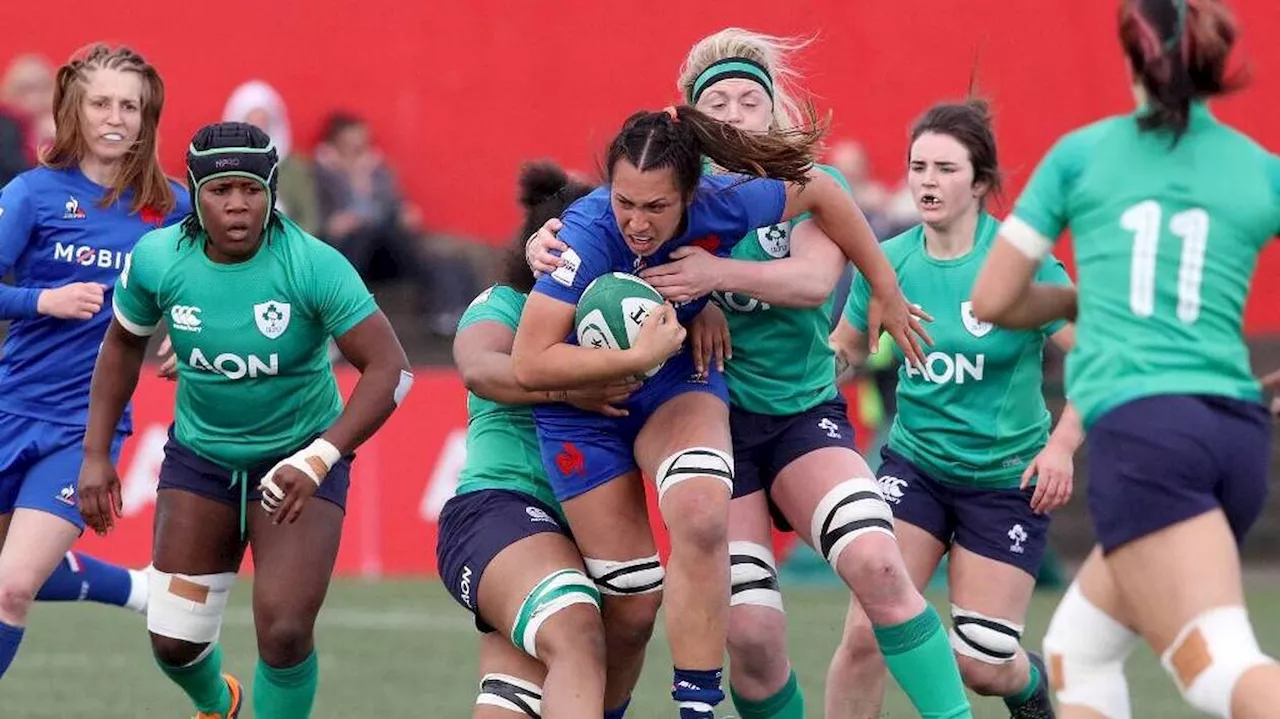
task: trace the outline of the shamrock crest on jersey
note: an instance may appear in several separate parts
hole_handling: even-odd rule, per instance
[[[756,232],[759,244],[766,254],[775,259],[780,259],[790,255],[790,223],[780,223],[771,226],[759,228]]]
[[[964,326],[973,336],[981,338],[990,332],[995,326],[991,323],[978,320],[972,310],[972,301],[963,301],[960,306],[960,310],[962,321]]]
[[[290,303],[274,300],[270,300],[266,302],[255,304],[253,308],[255,322],[260,332],[269,339],[273,340],[281,336],[287,328],[290,320]]]

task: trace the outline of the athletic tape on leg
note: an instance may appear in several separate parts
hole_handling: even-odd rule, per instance
[[[601,594],[607,595],[626,596],[654,593],[662,590],[665,574],[658,555],[625,561],[603,560],[583,557],[588,574],[594,581]]]
[[[536,684],[510,675],[491,673],[483,675],[480,685],[480,691],[475,704],[493,706],[536,719],[541,719],[542,688]]]
[[[230,590],[236,581],[236,573],[200,575],[171,574],[152,569],[149,574],[149,604],[147,614],[147,627],[150,632],[162,636],[198,644],[213,642],[218,639],[223,615],[227,605]]]
[[[953,626],[950,637],[953,650],[957,653],[988,664],[997,665],[1007,664],[1016,658],[1020,645],[1020,640],[1024,627],[1000,618],[988,616],[953,605],[951,611]]]
[[[774,556],[769,548],[757,543],[746,541],[731,541],[729,545],[731,568],[731,606],[748,605],[762,606],[785,612],[779,587],[777,570]]]
[[[842,551],[857,538],[871,532],[877,532],[893,536],[893,518],[892,511],[884,499],[875,480],[868,478],[854,478],[841,483],[829,491],[819,503],[812,518],[811,537],[815,546],[831,566],[835,566]]]
[[[1123,665],[1140,641],[1139,636],[1094,605],[1073,582],[1056,609],[1043,641],[1043,647],[1051,684],[1060,705],[1084,706],[1110,719],[1132,719],[1129,691]]]
[[[1275,662],[1260,651],[1244,606],[1225,606],[1205,611],[1182,628],[1176,638],[1161,656],[1161,664],[1172,677],[1188,703],[1199,710],[1228,719],[1230,715],[1232,694],[1236,684],[1245,673],[1254,667]]]
[[[661,463],[655,476],[659,502],[670,488],[684,481],[698,477],[710,477],[720,479],[733,492],[734,461],[731,455],[717,449],[708,447],[693,447],[676,452]]]
[[[547,576],[527,595],[520,607],[512,634],[512,642],[531,656],[536,657],[536,636],[542,624],[559,611],[575,604],[589,604],[600,610],[600,593],[592,580],[576,569],[564,569]]]

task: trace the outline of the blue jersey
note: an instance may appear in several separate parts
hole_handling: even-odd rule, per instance
[[[186,189],[172,182],[178,203],[167,218],[146,211],[131,213],[132,192],[125,192],[116,204],[105,208],[98,205],[107,190],[88,179],[78,168],[59,170],[40,167],[21,174],[0,190],[0,276],[13,272],[14,286],[0,284],[0,319],[12,320],[0,360],[0,412],[63,424],[84,426],[87,422],[90,382],[98,352],[111,319],[112,289],[136,242],[149,230],[179,221],[191,210]],[[66,320],[37,314],[37,300],[41,291],[77,282],[96,282],[107,286],[103,309],[90,320]],[[130,431],[131,415],[126,410],[119,429]]]
[[[693,202],[686,210],[684,231],[659,247],[656,252],[646,257],[637,256],[628,246],[619,229],[610,201],[611,189],[607,186],[601,187],[574,203],[562,217],[563,227],[558,236],[569,248],[561,254],[566,263],[556,272],[539,278],[533,291],[575,305],[588,284],[598,277],[611,272],[637,273],[644,268],[667,263],[673,250],[690,245],[699,246],[721,257],[727,257],[740,239],[756,228],[779,223],[785,206],[785,183],[776,180],[729,174],[715,174],[702,176]],[[689,322],[699,313],[709,299],[709,295],[676,307],[681,324]],[[576,345],[576,336],[570,336],[566,341]]]

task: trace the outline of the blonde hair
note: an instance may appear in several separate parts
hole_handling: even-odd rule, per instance
[[[693,88],[699,76],[716,62],[735,57],[748,59],[764,67],[771,77],[773,84],[773,129],[784,130],[806,125],[808,117],[802,104],[796,98],[796,89],[803,78],[791,65],[790,56],[811,44],[812,38],[774,36],[734,27],[730,27],[703,38],[691,48],[680,68],[677,88],[686,102],[692,103]]]
[[[76,53],[57,71],[54,104],[56,135],[52,145],[41,157],[42,165],[61,170],[79,164],[89,151],[81,129],[82,118],[81,111],[89,72],[105,69],[137,73],[142,79],[141,115],[142,121],[138,139],[128,153],[100,205],[105,207],[117,202],[126,190],[132,189],[134,194],[130,208],[133,213],[148,207],[167,215],[176,204],[173,190],[162,170],[157,153],[158,126],[164,101],[164,85],[157,71],[140,56],[127,47],[111,48],[104,44],[94,44]]]

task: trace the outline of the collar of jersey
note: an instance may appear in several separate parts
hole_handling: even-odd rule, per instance
[[[981,211],[975,228],[973,245],[970,251],[959,257],[944,259],[935,258],[929,254],[925,244],[925,229],[923,223],[916,227],[919,234],[919,251],[924,261],[935,266],[950,267],[960,266],[984,256],[983,249],[998,229],[995,218],[985,211]]]

